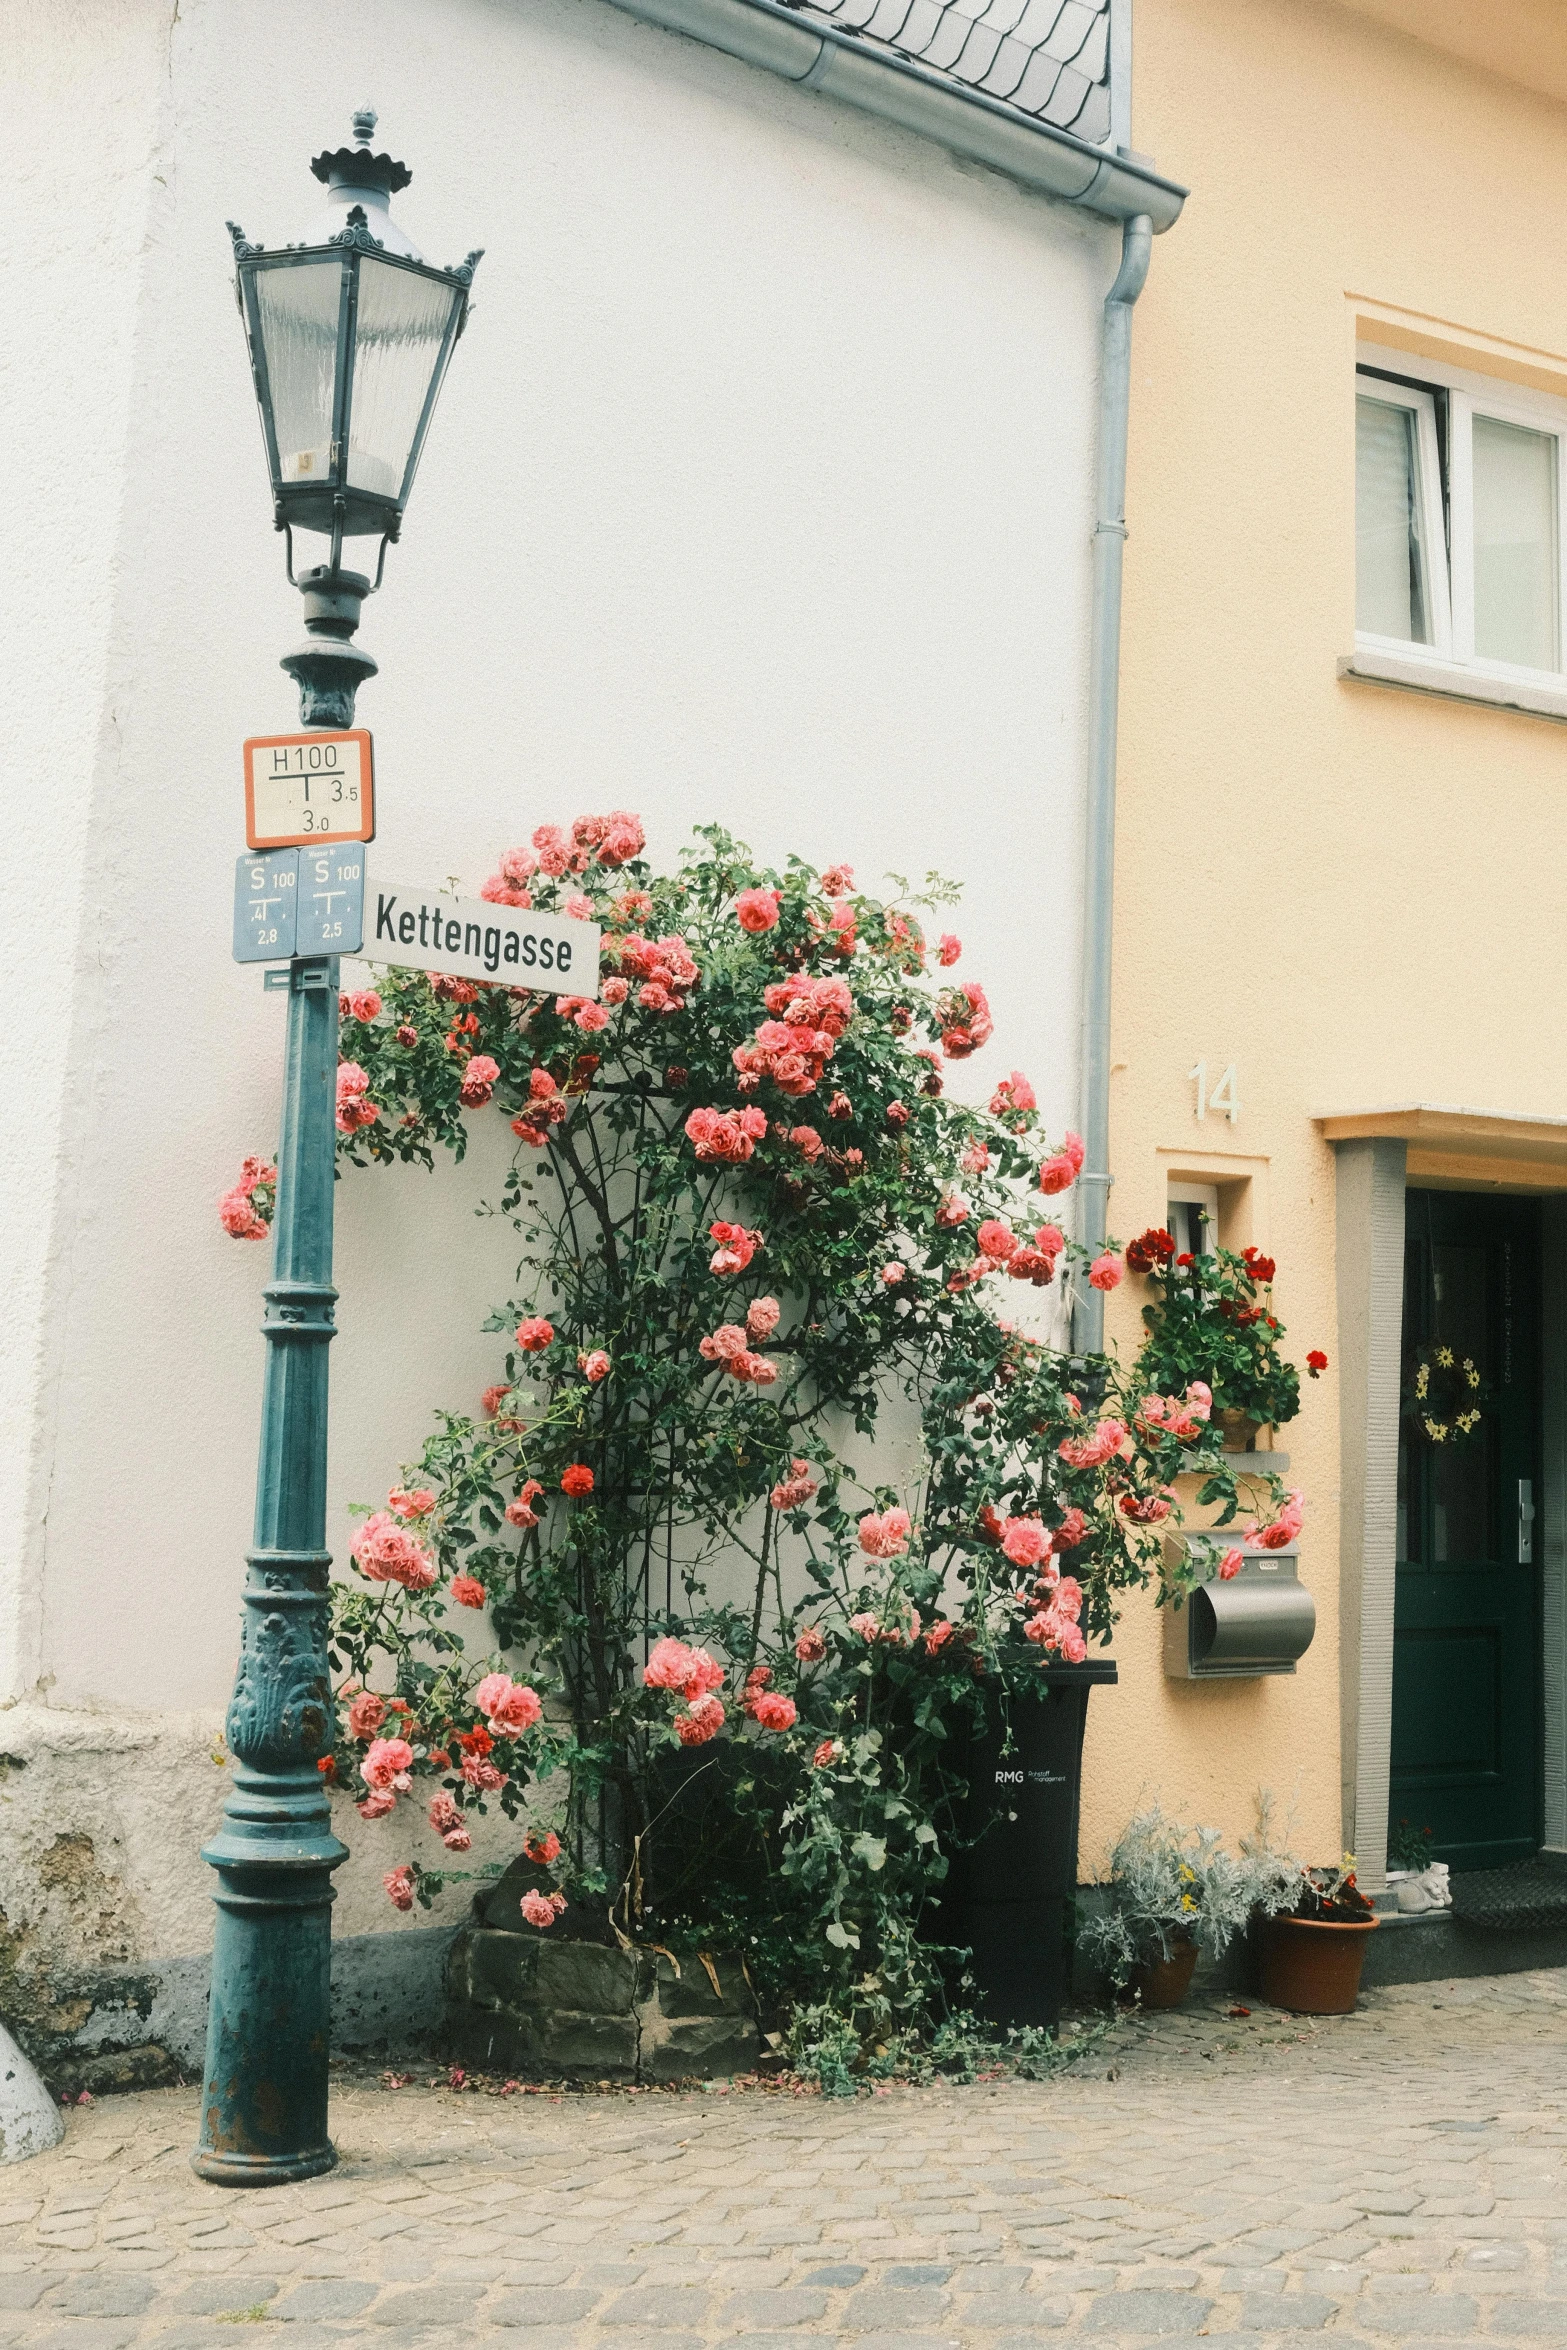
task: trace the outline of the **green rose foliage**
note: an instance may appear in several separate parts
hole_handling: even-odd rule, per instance
[[[1035,1291],[1082,1269],[1036,1185],[1045,1146],[1029,1087],[1015,1072],[980,1110],[951,1100],[940,1070],[990,1033],[984,994],[931,973],[922,917],[953,894],[938,882],[883,902],[797,860],[775,873],[715,826],[665,875],[626,851],[634,819],[591,819],[506,857],[485,893],[556,912],[583,898],[603,928],[604,1003],[387,970],[376,1002],[348,998],[341,1053],[364,1074],[340,1151],[350,1165],[462,1155],[468,1117],[504,1115],[520,1140],[498,1207],[519,1236],[517,1283],[487,1324],[503,1342],[483,1413],[447,1412],[393,1499],[394,1539],[427,1564],[392,1578],[366,1534],[355,1545],[372,1572],[337,1590],[333,1651],[346,1694],[371,1689],[395,1706],[378,1733],[407,1740],[415,1799],[432,1795],[460,1852],[469,1808],[515,1810],[539,1779],[566,1774],[561,1877],[577,1916],[677,1950],[737,1949],[770,1996],[821,2002],[877,2031],[927,2016],[938,1980],[939,1888],[962,1830],[963,1746],[971,1725],[1038,1685],[1042,1669],[1110,1632],[1123,1594],[1148,1584],[1171,1597],[1161,1550],[1174,1476],[1198,1468],[1233,1512],[1234,1486],[1199,1420],[1179,1436],[1137,1417],[1142,1390],[1108,1358],[1070,1360],[1013,1325]],[[477,1684],[518,1673],[545,1701],[532,1724],[480,1707]],[[332,1768],[358,1794],[371,1729],[343,1723]],[[442,1874],[409,1861],[388,1880],[394,1900],[429,1899]],[[870,1441],[890,1409],[899,1415],[902,1488]],[[480,1619],[451,1600],[485,1608],[495,1653],[473,1654]],[[376,1832],[398,1843],[408,1806],[394,1801]]]

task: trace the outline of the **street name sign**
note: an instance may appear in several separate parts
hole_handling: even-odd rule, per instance
[[[247,842],[254,851],[309,845],[327,841],[370,841],[375,833],[372,738],[367,729],[249,738],[243,744]]]
[[[233,954],[236,961],[274,963],[307,956],[356,954],[362,946],[365,896],[365,858],[362,846],[282,850],[269,855],[241,856],[236,863]]]
[[[427,887],[375,879],[367,895],[363,956],[369,961],[591,998],[598,996],[601,929],[598,924],[443,894]]]

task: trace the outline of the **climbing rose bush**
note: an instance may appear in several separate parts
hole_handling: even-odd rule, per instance
[[[934,1994],[939,1891],[959,1829],[967,1732],[1109,1633],[1126,1592],[1170,1596],[1161,1543],[1179,1474],[1202,1471],[1202,1496],[1234,1518],[1236,1492],[1209,1436],[1207,1387],[1154,1396],[1108,1358],[1070,1359],[1045,1341],[1069,1285],[1120,1278],[1113,1244],[1090,1263],[1064,1227],[1083,1145],[1046,1135],[1025,1073],[1001,1074],[982,1108],[951,1099],[945,1068],[984,1049],[993,1021],[982,984],[950,981],[962,944],[942,932],[932,962],[924,921],[946,886],[884,900],[857,888],[848,867],[763,869],[721,829],[705,827],[673,873],[650,868],[638,819],[620,812],[537,829],[482,885],[485,899],[603,925],[597,998],[392,969],[342,1003],[339,1160],[352,1167],[462,1155],[472,1117],[504,1118],[517,1147],[498,1205],[518,1235],[517,1280],[491,1317],[496,1375],[477,1405],[453,1407],[356,1536],[332,1631],[341,1706],[329,1771],[389,1844],[389,1899],[428,1902],[443,1875],[407,1850],[416,1809],[452,1854],[469,1849],[473,1812],[517,1814],[561,1778],[560,1833],[529,1838],[527,1918],[548,1933],[569,1903],[667,1947],[740,1947],[763,1988],[877,2015],[918,2016]],[[681,1776],[718,1764],[724,1805],[691,1849]],[[889,1409],[917,1433],[912,1474],[895,1486],[874,1440]]]

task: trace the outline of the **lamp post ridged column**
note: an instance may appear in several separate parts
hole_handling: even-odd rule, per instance
[[[192,2166],[206,2179],[235,2186],[286,2183],[328,2170],[337,2159],[328,2134],[331,1875],[348,1853],[333,1831],[321,1760],[334,1745],[328,1642],[330,1555],[325,1546],[329,1345],[335,1333],[332,1269],[339,969],[336,956],[312,955],[291,961],[272,1276],[264,1292],[266,1353],[254,1532],[243,1598],[241,1653],[226,1728],[235,1770],[221,1828],[202,1853],[217,1873],[217,1915],[200,2131]],[[280,664],[297,682],[305,728],[351,728],[357,688],[377,666],[353,641],[364,598],[379,587],[387,544],[395,540],[449,356],[466,322],[476,251],[455,271],[431,268],[389,214],[388,198],[412,179],[407,166],[369,148],[377,117],[367,109],[353,117],[357,143],[314,158],[332,208],[302,244],[267,252],[230,225],[278,529],[287,534],[289,578],[304,596],[306,642]],[[341,566],[344,538],[380,534],[375,580]],[[293,529],[330,535],[328,561],[294,575]]]

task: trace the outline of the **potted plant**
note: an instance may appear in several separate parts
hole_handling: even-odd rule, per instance
[[[1163,2009],[1178,2006],[1187,1994],[1200,1952],[1216,1961],[1246,1925],[1258,1900],[1272,1887],[1273,1871],[1225,1851],[1219,1830],[1175,1824],[1154,1803],[1133,1817],[1114,1846],[1102,1906],[1079,1923],[1079,1945],[1119,1989],[1132,1989],[1146,2007]]]
[[[1371,1903],[1356,1885],[1354,1854],[1345,1854],[1338,1866],[1302,1866],[1277,1856],[1276,1880],[1261,1902],[1264,1912],[1260,1930],[1260,1994],[1272,2004],[1306,2014],[1346,2014],[1353,2011],[1358,1994],[1367,1938],[1379,1923]]]
[[[1300,1410],[1299,1372],[1279,1353],[1284,1328],[1273,1310],[1272,1287],[1277,1264],[1252,1246],[1239,1253],[1223,1249],[1203,1254],[1177,1253],[1170,1233],[1154,1227],[1126,1246],[1127,1270],[1144,1275],[1155,1293],[1142,1312],[1149,1334],[1137,1361],[1137,1372],[1153,1389],[1176,1393],[1198,1380],[1211,1389],[1213,1410],[1231,1451],[1251,1450],[1261,1427],[1286,1424]],[[1306,1358],[1310,1377],[1327,1368],[1327,1356],[1315,1349]]]

